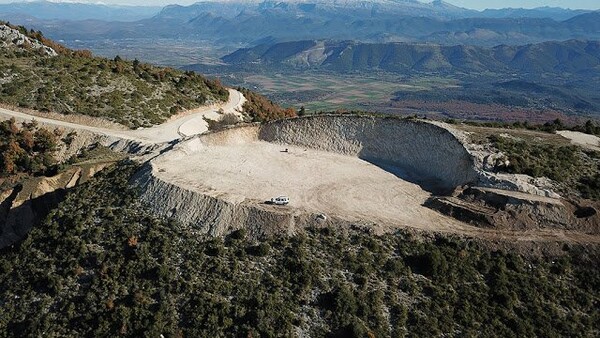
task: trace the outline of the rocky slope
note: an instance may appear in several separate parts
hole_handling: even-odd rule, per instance
[[[20,32],[19,31],[4,24],[0,25],[0,48],[6,48],[11,46],[15,46],[21,48],[29,48],[43,51],[43,53],[49,56],[56,56],[57,52],[53,49],[45,45],[39,41],[35,39],[31,39]]]

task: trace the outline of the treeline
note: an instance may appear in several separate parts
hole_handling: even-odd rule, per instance
[[[50,131],[43,128],[39,128],[35,121],[22,123],[21,128],[17,125],[14,118],[0,122],[0,177],[5,177],[21,173],[33,175],[46,173],[57,164],[54,154],[60,144],[60,139],[63,133],[58,130]]]
[[[244,95],[247,100],[243,106],[244,110],[251,118],[253,122],[264,122],[284,118],[297,116],[297,112],[292,108],[283,108],[272,101],[263,96],[244,88],[239,87],[237,90],[244,94]]]
[[[418,238],[403,232],[379,236],[358,230],[310,229],[291,237],[278,236],[254,242],[242,229],[226,237],[213,239],[199,237],[197,230],[151,216],[138,201],[128,182],[137,167],[124,162],[75,189],[41,226],[34,228],[24,242],[0,253],[0,335],[7,337],[38,336],[189,336],[275,337],[296,335],[318,337],[405,337],[461,336],[512,337],[599,336],[597,306],[600,278],[597,247],[564,243],[559,257],[523,256],[516,250],[493,250],[475,241],[441,236]]]
[[[455,119],[446,119],[445,122],[450,124],[463,123],[468,125],[494,128],[515,129],[524,129],[536,131],[541,131],[550,133],[554,133],[559,130],[565,130],[576,131],[592,135],[600,135],[600,125],[599,125],[591,120],[587,120],[584,124],[576,124],[576,125],[564,123],[561,119],[558,118],[542,124],[531,124],[526,121],[509,122],[493,121],[495,122],[463,121],[459,121]]]

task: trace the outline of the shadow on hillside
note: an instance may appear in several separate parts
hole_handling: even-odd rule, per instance
[[[1,226],[0,231],[0,252],[25,239],[27,235],[33,227],[38,225],[52,210],[58,207],[59,203],[63,201],[67,193],[67,189],[58,189],[58,190],[30,200],[15,208],[10,209],[10,205],[3,205],[3,209],[6,208],[2,215],[0,222]],[[14,197],[10,201],[11,205],[18,192],[13,192]]]
[[[434,195],[450,195],[454,189],[449,189],[441,180],[434,178],[418,175],[415,170],[405,167],[400,167],[394,164],[377,159],[365,158],[361,158],[361,159],[374,165],[390,173],[403,180],[417,185],[426,191]]]

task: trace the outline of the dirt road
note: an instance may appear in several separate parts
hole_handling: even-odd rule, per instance
[[[229,89],[229,101],[223,104],[207,107],[203,107],[179,115],[163,124],[149,128],[133,130],[117,130],[90,126],[35,116],[20,112],[0,108],[0,117],[5,118],[9,118],[13,117],[21,121],[29,121],[33,119],[43,124],[52,126],[61,127],[77,130],[83,130],[102,135],[141,142],[142,143],[163,143],[172,141],[185,136],[189,136],[202,133],[208,130],[207,124],[202,117],[206,117],[213,119],[217,119],[221,116],[218,112],[221,108],[224,113],[231,113],[239,115],[245,100],[244,95],[234,89]]]

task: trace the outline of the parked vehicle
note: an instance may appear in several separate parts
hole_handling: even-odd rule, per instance
[[[271,198],[271,203],[278,205],[286,205],[290,202],[289,197],[285,196],[277,196],[279,197],[275,197]]]

